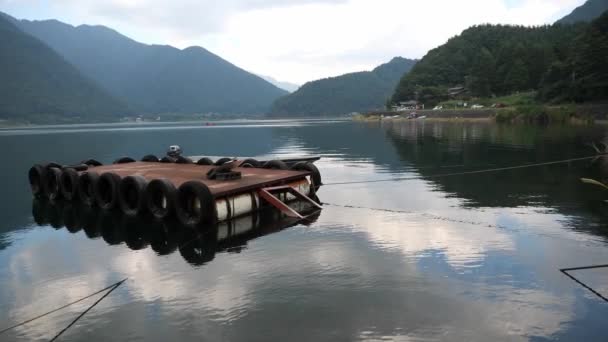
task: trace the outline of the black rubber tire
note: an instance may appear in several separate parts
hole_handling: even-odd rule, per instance
[[[224,164],[233,160],[234,159],[225,157],[217,160],[213,165],[220,166]]]
[[[173,231],[166,228],[164,222],[155,222],[154,224],[150,225],[149,229],[150,235],[150,245],[151,249],[159,255],[168,255],[176,251],[178,247],[178,242]]]
[[[186,157],[181,156],[177,156],[176,159],[175,163],[180,164],[194,164],[194,162],[190,159]]]
[[[52,167],[54,168],[48,168],[44,174],[43,180],[43,184],[45,195],[51,200],[55,200],[61,198],[60,183],[60,179],[62,172],[60,169]]]
[[[79,213],[75,203],[67,203],[62,209],[62,220],[64,225],[69,232],[73,234],[76,233],[82,229],[82,225],[80,221],[80,213]]]
[[[108,172],[101,175],[95,186],[95,199],[99,207],[104,210],[112,210],[118,206],[119,188],[121,179],[118,175]]]
[[[94,172],[86,172],[81,175],[79,179],[78,188],[78,196],[81,202],[89,206],[92,206],[96,204],[95,198],[96,186],[99,179],[99,175]]]
[[[141,250],[146,248],[149,244],[148,240],[146,237],[149,228],[148,226],[150,222],[146,222],[144,218],[130,217],[125,215],[121,219],[120,224],[120,228],[124,233],[125,243],[129,249],[134,250]]]
[[[45,194],[43,183],[43,181],[46,172],[46,168],[39,164],[34,164],[30,169],[28,173],[28,177],[30,186],[32,193],[35,197],[43,197]]]
[[[132,158],[128,157],[121,157],[113,162],[113,164],[123,164],[135,162],[136,161]]]
[[[216,214],[215,202],[210,190],[206,185],[197,181],[188,181],[180,186],[177,195],[176,211],[178,218],[183,225],[189,227],[195,227],[204,224],[211,224],[215,223],[217,215]]]
[[[289,169],[288,165],[284,162],[279,160],[273,160],[266,162],[263,166],[263,168],[268,169],[288,170]]]
[[[84,164],[89,166],[92,167],[102,166],[103,164],[100,162],[94,159],[89,159],[81,162],[81,164]]]
[[[140,160],[143,162],[159,162],[160,160],[154,155],[146,155]]]
[[[48,163],[44,163],[41,165],[45,168],[62,168],[62,165],[59,164],[54,162],[46,162]]]
[[[48,224],[48,219],[50,207],[48,200],[40,198],[34,198],[32,202],[32,213],[34,220],[37,225],[42,226]]]
[[[200,159],[199,159],[196,164],[199,165],[212,165],[214,164],[212,160],[210,158],[204,157]]]
[[[59,201],[55,202],[49,202],[50,205],[49,216],[48,218],[50,226],[57,230],[58,230],[64,227],[63,216],[63,202]]]
[[[255,159],[249,158],[250,159],[245,159],[240,165],[240,167],[247,168],[259,168],[262,166],[260,162]]]
[[[146,188],[146,205],[147,209],[155,219],[162,220],[167,218],[175,213],[177,191],[174,185],[166,179],[156,179],[151,181],[150,181]]]
[[[64,198],[69,201],[75,200],[78,196],[78,192],[79,176],[78,172],[72,168],[66,168],[61,175],[60,180],[60,190],[63,197]]]
[[[93,208],[89,206],[83,206],[80,213],[81,217],[80,218],[80,222],[81,222],[86,236],[90,239],[95,239],[100,237],[101,232],[97,230],[97,225],[98,217],[100,212],[97,208]]]
[[[161,164],[162,163],[175,163],[176,161],[176,159],[172,157],[166,156],[160,159]]]
[[[196,230],[186,229],[187,235],[182,239],[179,247],[179,251],[182,257],[190,264],[194,266],[201,266],[206,264],[214,259],[217,248],[217,238],[210,235],[212,234],[207,234],[206,236],[198,237],[194,235],[198,233]]]
[[[319,189],[322,184],[322,180],[320,172],[317,167],[313,164],[309,162],[299,162],[292,166],[291,170],[302,171],[307,171],[311,172],[311,178],[315,192]]]
[[[118,245],[124,242],[124,234],[120,226],[120,221],[122,216],[119,212],[115,211],[100,211],[97,219],[96,226],[97,224],[96,230],[100,233],[103,240],[109,245]]]
[[[144,213],[147,209],[146,192],[147,183],[146,179],[141,176],[133,175],[135,176],[128,176],[122,179],[119,185],[119,195],[118,197],[119,205],[123,213],[127,216],[133,217]]]

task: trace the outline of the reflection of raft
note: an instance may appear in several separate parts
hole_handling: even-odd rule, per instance
[[[110,165],[103,165],[91,159],[78,165],[64,166],[53,163],[33,165],[28,174],[32,191],[36,197],[46,197],[52,200],[62,198],[75,203],[82,203],[90,206],[96,205],[105,210],[120,208],[125,215],[132,216],[148,213],[161,220],[174,215],[185,225],[191,226],[219,222],[249,214],[267,206],[274,206],[289,216],[303,218],[300,214],[285,204],[296,199],[304,200],[320,208],[316,201],[316,192],[321,184],[321,175],[311,160],[297,160],[260,162],[252,159],[238,160],[223,158],[214,162],[207,158],[201,158],[195,163],[182,155],[168,156],[160,159],[148,154],[139,163],[130,158],[122,158]]]
[[[286,218],[274,210],[261,210],[251,215],[241,217],[206,227],[202,230],[186,227],[176,220],[157,221],[148,216],[132,217],[117,211],[108,211],[78,203],[63,201],[51,201],[35,198],[32,204],[32,212],[37,225],[50,225],[57,229],[64,227],[71,233],[75,234],[81,231],[90,239],[102,238],[109,245],[125,244],[131,250],[141,250],[149,247],[159,255],[168,255],[178,250],[185,260],[194,265],[202,265],[214,259],[215,254],[222,252],[237,252],[243,249],[250,240],[277,232],[299,223],[308,224],[314,222],[320,213],[315,207],[303,202],[295,204],[301,212],[313,211],[317,212],[303,220]]]

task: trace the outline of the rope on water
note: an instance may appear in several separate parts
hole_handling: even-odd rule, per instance
[[[117,287],[123,283],[128,279],[126,278],[105,288],[88,295],[72,302],[66,304],[62,306],[29,319],[21,322],[12,326],[6,328],[0,331],[0,335],[8,331],[16,328],[49,315],[56,312],[75,304],[83,301],[105,291],[111,290],[109,292],[113,291]],[[102,297],[104,299],[107,294]]]
[[[597,291],[590,286],[586,284],[569,273],[570,271],[585,270],[601,268],[608,268],[608,265],[595,265],[593,266],[578,267],[572,268],[568,268],[560,269],[561,272],[565,275],[597,296],[606,302],[608,302],[608,298],[607,298]]]
[[[458,223],[487,227],[491,228],[506,229],[506,227],[498,225],[480,222],[455,219],[451,218],[428,213],[412,211],[391,209],[377,208],[359,206],[349,205],[345,205],[329,203],[324,202],[323,205],[353,209],[360,209],[393,213],[406,214],[415,214],[429,219],[436,220]]]
[[[50,341],[51,342],[55,341],[66,331],[72,326],[88,312],[99,303],[109,295],[117,288],[128,279],[126,278],[121,281],[117,283],[112,287],[100,298],[94,303],[90,306],[77,317],[67,326],[54,336]]]
[[[562,164],[579,161],[595,159],[608,153],[603,153],[592,156],[566,159],[539,163],[527,164],[503,167],[469,171],[454,173],[449,173],[430,175],[423,178],[419,177],[402,177],[386,179],[355,181],[342,182],[324,183],[323,186],[325,186],[359,184],[389,182],[403,181],[446,177],[464,175],[478,174],[496,172],[544,166]]]

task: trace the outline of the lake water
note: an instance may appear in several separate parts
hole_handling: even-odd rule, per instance
[[[579,182],[580,177],[601,175],[603,159],[498,172],[440,177],[436,175],[594,155],[588,143],[604,140],[608,131],[604,126],[545,127],[499,126],[486,123],[362,123],[311,120],[299,121],[225,122],[210,127],[190,124],[58,126],[47,128],[0,130],[0,144],[6,151],[0,174],[1,199],[0,246],[0,330],[90,294],[125,278],[129,278],[61,336],[62,340],[104,341],[115,340],[302,341],[396,340],[401,341],[605,341],[608,334],[608,303],[560,272],[564,268],[608,263],[608,192]],[[90,157],[108,163],[120,156],[141,157],[148,153],[162,154],[170,144],[180,144],[187,155],[275,157],[321,155],[318,165],[326,184],[318,193],[326,208],[305,225],[278,218],[272,212],[244,219],[215,231],[193,232],[177,225],[130,219],[63,203],[33,202],[26,176],[31,164],[47,160],[70,164]],[[49,340],[98,299],[101,294],[0,335],[2,341]],[[608,267],[570,273],[603,295],[608,297]],[[403,181],[330,185],[334,183],[409,178]]]

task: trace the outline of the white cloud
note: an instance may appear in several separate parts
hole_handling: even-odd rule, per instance
[[[240,66],[259,74],[270,75],[278,79],[299,83],[353,71],[370,69],[397,55],[419,59],[430,49],[439,45],[471,25],[483,23],[504,23],[530,25],[550,23],[579,5],[585,0],[467,0],[458,2],[441,0],[409,1],[399,0],[304,0],[291,1],[267,0],[240,0],[212,1],[182,0],[169,2],[160,0],[57,0],[37,14],[35,9],[21,12],[31,14],[38,18],[57,13],[60,19],[75,24],[84,23],[108,25],[136,39],[149,43],[171,44],[176,46],[201,45]],[[31,0],[0,0],[0,4],[16,10],[36,2]]]

